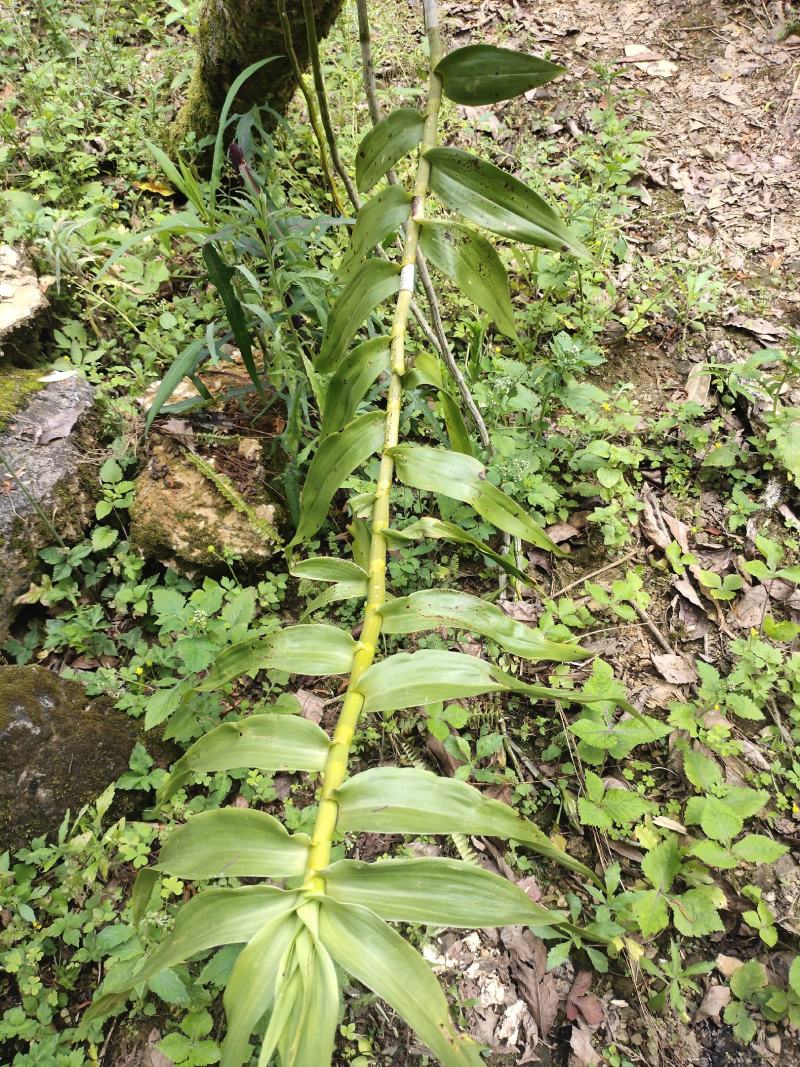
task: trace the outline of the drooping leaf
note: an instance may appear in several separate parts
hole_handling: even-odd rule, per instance
[[[486,44],[475,44],[456,49],[445,56],[437,65],[436,72],[442,77],[444,94],[456,103],[471,106],[487,105],[519,95],[548,82],[565,72],[564,68],[534,56]]]
[[[465,699],[491,692],[513,691],[525,694],[535,699],[581,704],[598,702],[607,698],[588,695],[578,690],[557,689],[526,683],[489,662],[464,653],[433,649],[424,649],[414,653],[397,653],[373,664],[359,679],[358,690],[364,697],[364,712],[383,712],[457,699]],[[620,706],[630,709],[626,701],[620,701]]]
[[[278,878],[299,876],[304,872],[308,854],[309,838],[304,834],[291,835],[277,819],[263,811],[230,807],[200,813],[190,817],[186,823],[172,831],[162,847],[156,869],[179,878],[197,880],[220,877],[263,877]]]
[[[329,315],[319,354],[315,363],[315,371],[326,374],[335,372],[350,342],[369,315],[378,305],[398,291],[400,284],[400,268],[396,264],[373,257],[361,264],[355,271],[336,301]]]
[[[481,1067],[483,1062],[475,1042],[457,1032],[451,1020],[445,996],[426,962],[408,943],[377,916],[365,908],[344,905],[326,897],[320,907],[319,938],[334,960],[346,971],[388,1003],[410,1026],[446,1067]]]
[[[524,891],[512,882],[473,864],[441,858],[383,860],[370,863],[343,859],[323,871],[327,895],[344,903],[364,906],[386,920],[468,928],[477,928],[519,924],[546,928],[564,920],[564,915],[552,912],[531,900]]]
[[[227,1026],[219,1067],[242,1067],[250,1062],[252,1051],[249,1038],[259,1021],[272,1005],[280,962],[299,928],[299,920],[295,914],[282,916],[265,925],[247,944],[236,960],[226,987],[224,998]]]
[[[301,621],[329,604],[345,600],[362,598],[368,595],[368,584],[365,578],[358,581],[338,582],[329,586],[320,594],[307,604],[300,617]]]
[[[501,169],[469,153],[453,148],[435,148],[424,153],[431,166],[431,189],[447,207],[482,227],[509,239],[557,250],[567,250],[582,258],[589,257],[585,247],[562,221],[557,212],[529,187]]]
[[[365,203],[359,211],[345,258],[338,272],[339,279],[344,282],[367,253],[399,230],[406,222],[410,215],[411,195],[398,185],[390,185]]]
[[[322,424],[322,438],[341,429],[352,417],[356,409],[370,387],[382,371],[388,371],[390,364],[390,337],[381,336],[362,343],[350,351],[342,360],[326,388]]]
[[[250,673],[266,669],[317,676],[348,673],[356,644],[350,635],[337,627],[320,623],[291,626],[263,636],[240,642],[224,650],[217,658],[209,674],[195,689],[199,692],[213,691],[232,679]]]
[[[413,109],[396,109],[374,126],[362,139],[356,154],[356,184],[360,192],[367,193],[394,165],[403,156],[412,150],[421,141],[424,125],[424,115]]]
[[[404,388],[407,390],[419,387],[421,385],[430,385],[441,391],[446,391],[448,386],[444,377],[441,361],[435,356],[427,352],[420,352],[415,357],[413,365],[407,372],[404,378]]]
[[[577,645],[550,641],[536,629],[513,619],[497,606],[472,595],[454,590],[422,590],[405,597],[388,600],[380,609],[383,620],[383,631],[387,633],[413,633],[436,629],[443,625],[476,633],[490,638],[509,652],[532,661],[570,662],[587,658],[592,654]]]
[[[476,459],[444,449],[403,444],[389,450],[395,461],[398,478],[412,488],[441,494],[468,504],[480,515],[500,529],[557,555],[564,554],[522,507],[486,479],[486,467]]]
[[[450,280],[474,303],[491,317],[500,331],[512,339],[517,337],[506,271],[497,253],[488,241],[469,227],[458,223],[425,220],[421,223],[420,248],[427,259]]]
[[[324,523],[332,498],[348,476],[383,445],[385,429],[385,414],[380,411],[372,411],[356,418],[342,429],[326,437],[319,446],[310,464],[300,499],[301,515],[296,534],[290,546],[309,540]]]
[[[475,452],[473,444],[468,431],[459,405],[455,398],[445,391],[440,391],[439,395],[450,445],[453,450],[472,457]]]
[[[595,881],[597,876],[580,862],[555,847],[546,835],[531,822],[517,816],[511,807],[497,800],[484,798],[479,791],[463,781],[445,778],[427,771],[408,768],[382,767],[364,771],[349,778],[337,792],[339,807],[338,828],[343,831],[362,831],[378,833],[445,834],[457,833],[500,837],[518,841],[546,857]]]
[[[468,545],[474,548],[508,573],[529,586],[531,583],[527,575],[517,568],[510,557],[499,554],[487,544],[456,524],[433,517],[426,516],[401,530],[389,529],[385,532],[388,539],[400,542],[413,540],[434,539],[448,540],[454,543]]]
[[[175,764],[171,774],[157,790],[157,805],[163,804],[196,773],[200,774],[244,768],[271,771],[320,771],[324,768],[330,746],[329,738],[319,726],[298,716],[279,714],[262,714],[252,716],[236,723],[224,723],[207,733],[193,744]]]
[[[294,910],[299,902],[298,894],[284,891],[272,886],[259,885],[227,889],[211,889],[197,895],[181,907],[171,933],[150,955],[139,970],[118,984],[110,980],[102,996],[94,1002],[83,1018],[88,1020],[119,1010],[132,989],[162,970],[184,961],[208,949],[223,945],[248,942],[264,925]]]

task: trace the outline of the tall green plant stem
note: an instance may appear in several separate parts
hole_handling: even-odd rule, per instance
[[[368,593],[359,645],[354,656],[349,682],[324,771],[319,807],[313,831],[304,887],[311,892],[324,892],[324,880],[319,873],[328,865],[338,814],[336,791],[346,779],[349,755],[363,704],[357,683],[375,659],[382,622],[380,610],[386,599],[387,542],[385,532],[390,522],[390,493],[394,472],[394,462],[388,451],[398,444],[405,366],[405,346],[414,282],[414,275],[420,228],[429,186],[430,167],[423,154],[435,145],[439,112],[442,98],[442,81],[434,69],[443,55],[436,0],[423,0],[429,49],[430,69],[426,118],[413,192],[412,211],[406,230],[401,263],[401,287],[394,312],[391,336],[391,378],[387,393],[384,444],[374,499],[369,566]]]
[[[320,127],[317,109],[312,96],[307,87],[293,44],[291,27],[286,10],[285,0],[278,0],[278,11],[284,35],[287,54],[291,64],[296,81],[305,99],[309,114],[309,118],[318,146],[321,166],[327,182],[330,188],[334,210],[341,215],[343,210],[336,187],[327,154],[323,133]]]

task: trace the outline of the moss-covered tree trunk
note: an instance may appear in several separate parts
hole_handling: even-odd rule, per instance
[[[287,58],[277,3],[273,0],[203,0],[198,26],[196,62],[186,101],[177,118],[172,132],[176,140],[193,131],[200,137],[216,132],[219,113],[231,84],[240,73],[255,61],[271,56],[280,56],[275,62],[268,64],[248,79],[237,99],[236,110],[241,112],[256,104],[269,106],[283,113],[297,87]],[[301,0],[286,0],[287,14],[293,30],[293,41],[301,66],[308,63],[308,44]],[[317,31],[320,38],[327,34],[342,6],[342,0],[314,0]]]

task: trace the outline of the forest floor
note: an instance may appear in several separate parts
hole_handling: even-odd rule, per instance
[[[565,77],[515,103],[446,111],[446,135],[530,180],[547,182],[597,253],[597,269],[578,274],[553,257],[506,254],[525,343],[515,351],[455,297],[446,302],[448,326],[495,444],[497,481],[534,511],[568,555],[559,560],[528,552],[534,590],[503,597],[505,611],[556,638],[579,636],[592,660],[537,677],[602,688],[621,682],[633,704],[661,730],[655,743],[634,734],[629,719],[599,725],[583,714],[478,700],[457,711],[422,711],[393,726],[369,721],[357,754],[365,765],[387,760],[422,763],[482,784],[539,822],[558,843],[605,875],[605,892],[593,891],[577,877],[477,838],[466,848],[546,904],[569,908],[578,923],[621,924],[644,945],[644,959],[543,942],[518,928],[462,935],[417,931],[416,937],[459,1004],[460,1020],[500,1064],[711,1067],[800,1064],[800,977],[795,969],[800,933],[800,654],[800,36],[792,5],[768,2],[486,0],[443,5],[450,46],[486,41],[549,55],[568,69]],[[175,675],[204,669],[181,659],[169,613],[179,613],[186,633],[224,648],[227,608],[247,593],[260,620],[296,621],[304,595],[276,557],[267,573],[210,565],[207,578],[141,559],[127,541],[127,479],[150,463],[135,395],[153,397],[166,367],[218,312],[195,251],[174,236],[167,256],[156,241],[96,278],[119,239],[186,207],[141,147],[154,119],[167,120],[185,85],[186,7],[165,27],[163,5],[145,3],[133,31],[117,8],[92,45],[82,5],[68,5],[69,19],[38,24],[42,50],[15,38],[5,43],[25,60],[25,90],[0,58],[0,97],[17,115],[6,155],[5,235],[34,247],[40,267],[64,271],[65,295],[49,354],[57,367],[78,366],[113,410],[106,497],[124,518],[117,544],[65,562],[32,584],[23,620],[3,649],[8,662],[38,661],[76,676],[138,718]],[[100,812],[81,824],[80,849],[36,843],[4,877],[0,1056],[15,1067],[158,1067],[199,1064],[212,1021],[217,1036],[223,954],[152,989],[140,1015],[90,1041],[76,1026],[100,970],[141,947],[124,911],[129,887],[164,827],[135,819],[109,837]],[[270,477],[284,465],[288,406],[251,419],[251,400],[158,421],[162,441],[190,443],[248,494],[255,478],[240,439],[280,444],[265,460]],[[366,998],[348,995],[337,1067],[385,1067],[427,1062],[403,1026]],[[416,10],[402,0],[381,0],[373,14],[381,103],[414,96],[421,61]],[[309,137],[281,131],[259,160],[298,215],[327,212]],[[296,779],[217,776],[171,810],[174,818],[220,804],[231,790],[241,804],[268,806],[288,797],[297,830],[307,827],[310,798]],[[328,75],[347,160],[366,126],[351,13],[332,39]],[[430,581],[492,591],[474,558],[426,552],[392,555],[390,578],[398,596]],[[113,103],[87,120],[75,71],[52,89],[75,126],[59,122],[35,81],[55,77],[66,40],[90,57],[89,91],[107,88],[108,56],[125,41]],[[301,265],[311,299],[326,299],[342,242],[322,223],[320,249]],[[403,848],[455,854],[465,846],[389,839],[348,841],[349,855],[364,859]],[[200,712],[211,721],[281,692],[246,684]],[[141,748],[121,789],[140,790],[143,812],[162,773]],[[308,679],[285,690],[317,721],[330,691]],[[147,936],[158,939],[180,885],[165,884]],[[658,881],[647,862],[670,848],[674,864]],[[184,722],[171,731],[180,745],[194,736]],[[655,916],[630,903],[658,896]],[[322,542],[333,555],[343,540],[335,530]],[[265,290],[286,283],[274,270],[263,277]],[[129,87],[144,55],[142,83]],[[397,506],[416,516],[406,493]],[[30,144],[43,129],[53,142]]]

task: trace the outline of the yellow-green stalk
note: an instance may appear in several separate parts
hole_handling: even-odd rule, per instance
[[[314,827],[306,872],[305,887],[310,892],[324,892],[324,881],[319,872],[328,865],[338,814],[335,792],[346,779],[349,754],[363,704],[357,684],[375,658],[382,621],[380,610],[385,601],[385,581],[387,561],[387,543],[384,533],[390,523],[390,493],[395,466],[388,450],[397,445],[405,368],[405,344],[414,283],[414,274],[420,227],[428,191],[430,168],[423,154],[435,145],[438,119],[442,95],[442,81],[434,69],[443,55],[436,3],[430,0],[424,2],[430,64],[427,112],[413,193],[412,212],[406,228],[401,265],[401,287],[394,312],[391,336],[391,377],[387,395],[384,443],[374,501],[369,566],[368,593],[359,645],[354,656],[348,687],[332,741],[332,745],[324,771],[319,807]]]

